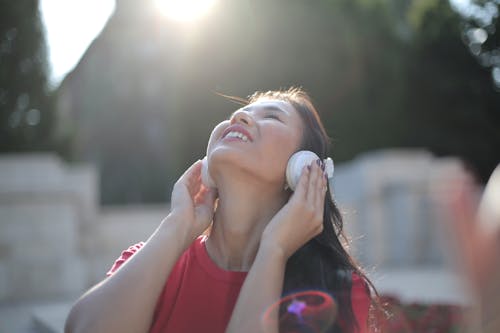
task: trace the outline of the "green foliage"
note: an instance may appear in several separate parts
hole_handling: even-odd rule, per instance
[[[435,5],[420,13],[420,28],[416,30],[408,60],[408,78],[409,84],[405,98],[405,107],[409,112],[413,126],[411,130],[410,144],[429,148],[439,155],[453,155],[462,157],[484,182],[500,160],[500,98],[500,94],[495,91],[489,71],[478,64],[462,42],[461,35],[462,20],[457,13],[453,12],[447,3],[439,1]]]
[[[442,1],[436,0],[422,0],[418,1],[412,1],[410,10],[408,12],[408,20],[411,25],[413,29],[418,30],[424,28],[423,24],[423,20],[427,13],[436,10],[436,9]]]
[[[491,69],[492,80],[496,88],[500,93],[500,35],[498,31],[500,28],[500,19],[498,18],[500,9],[500,0],[470,0],[468,5],[457,6],[457,10],[462,17],[463,25],[463,38],[464,42],[480,64],[485,67]]]
[[[51,138],[51,130],[53,122],[53,99],[48,89],[47,82],[47,70],[46,53],[42,28],[38,10],[38,1],[13,1],[1,0],[0,5],[0,147],[0,152],[20,151],[50,149],[54,147]]]

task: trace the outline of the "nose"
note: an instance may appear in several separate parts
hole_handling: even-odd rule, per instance
[[[230,120],[231,124],[240,123],[242,123],[248,126],[252,126],[254,123],[254,119],[247,111],[239,110],[235,112],[234,112]]]

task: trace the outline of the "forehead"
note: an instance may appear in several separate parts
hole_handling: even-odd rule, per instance
[[[247,111],[252,111],[260,109],[271,109],[281,111],[290,115],[296,114],[294,107],[289,103],[282,100],[266,99],[263,100],[258,100],[242,108],[242,110]]]

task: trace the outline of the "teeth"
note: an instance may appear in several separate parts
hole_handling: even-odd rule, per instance
[[[226,136],[227,137],[233,137],[238,138],[246,142],[248,141],[248,137],[245,135],[239,132],[234,131],[230,131]]]

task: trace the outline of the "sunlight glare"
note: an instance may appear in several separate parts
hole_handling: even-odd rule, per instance
[[[65,75],[76,66],[80,59],[94,39],[98,36],[115,9],[115,0],[67,0],[63,1],[57,0],[41,0],[40,5],[40,9],[45,30],[48,48],[48,53],[50,64],[50,76],[51,84],[55,86],[58,85]]]
[[[160,11],[166,16],[174,20],[179,21],[193,21],[199,18],[208,13],[208,12],[215,3],[216,0],[155,0],[155,2]]]

